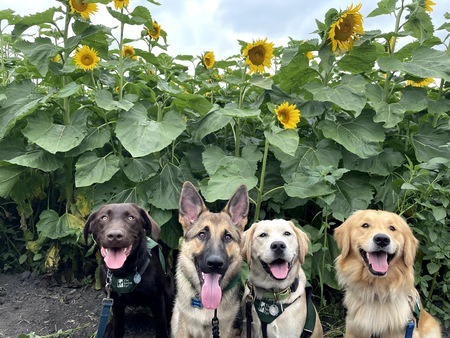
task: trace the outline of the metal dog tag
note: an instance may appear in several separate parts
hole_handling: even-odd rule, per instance
[[[134,283],[138,284],[138,282],[139,284],[141,280],[141,276],[137,271],[133,278]]]

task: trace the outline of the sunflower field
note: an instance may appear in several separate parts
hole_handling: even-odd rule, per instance
[[[22,17],[7,9],[0,11],[0,272],[30,270],[63,276],[64,280],[90,277],[98,263],[93,244],[86,245],[81,237],[85,219],[93,209],[110,202],[133,202],[147,209],[161,227],[161,237],[170,257],[176,253],[182,232],[178,220],[178,201],[183,181],[193,181],[212,209],[217,211],[241,183],[248,187],[251,200],[250,224],[257,219],[288,218],[300,226],[311,238],[310,253],[305,269],[316,294],[321,316],[333,324],[342,317],[341,296],[332,266],[338,253],[332,230],[357,209],[376,208],[395,212],[406,218],[421,244],[416,260],[416,280],[426,308],[448,328],[450,324],[450,107],[450,13],[445,14],[446,23],[435,28],[430,16],[434,3],[429,0],[381,0],[368,17],[387,16],[395,22],[393,31],[365,30],[359,4],[342,10],[330,9],[317,23],[316,38],[309,40],[290,40],[286,46],[276,46],[266,39],[237,42],[236,54],[219,61],[211,50],[197,56],[167,54],[167,32],[152,18],[151,9],[159,3],[149,0],[147,6],[133,6],[133,0],[61,0],[44,12]],[[111,16],[110,26],[92,24],[90,18],[104,5]],[[126,32],[130,26],[142,28],[140,39],[127,39]]]

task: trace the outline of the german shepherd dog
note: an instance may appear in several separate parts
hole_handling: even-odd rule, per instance
[[[210,212],[194,186],[189,182],[185,182],[182,188],[179,205],[179,220],[183,229],[183,237],[176,269],[176,282],[177,290],[171,325],[171,333],[173,338],[193,337],[197,338],[211,337],[213,328],[212,321],[216,312],[219,323],[220,337],[224,338],[238,336],[239,332],[234,330],[233,325],[239,311],[242,286],[240,282],[240,274],[242,259],[240,252],[240,240],[246,224],[249,205],[247,188],[242,184],[231,197],[222,211],[218,213]]]
[[[160,229],[158,225],[145,210],[132,203],[105,204],[90,215],[85,224],[84,235],[86,242],[89,234],[92,234],[95,241],[100,248],[102,256],[102,272],[101,276],[102,284],[105,285],[108,276],[112,288],[110,296],[113,300],[112,311],[112,318],[106,328],[105,337],[119,338],[124,336],[125,312],[126,306],[149,306],[155,319],[156,337],[161,338],[168,337],[169,326],[175,289],[173,276],[168,268],[164,269],[165,261],[160,258],[160,249],[155,241],[159,236]],[[152,240],[146,238],[146,230],[150,231]]]

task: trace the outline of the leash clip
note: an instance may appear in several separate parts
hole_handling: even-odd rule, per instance
[[[415,326],[414,320],[409,320],[406,326],[405,338],[412,338]]]
[[[105,290],[107,294],[107,297],[104,299],[110,299],[110,295],[112,290],[112,273],[108,268],[107,273],[105,286]]]

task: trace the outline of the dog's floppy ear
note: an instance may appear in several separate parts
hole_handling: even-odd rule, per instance
[[[142,218],[143,218],[144,222],[144,229],[149,230],[150,230],[150,237],[155,240],[159,240],[160,231],[160,227],[153,219],[149,214],[147,211],[142,208],[138,207],[139,210]]]
[[[245,231],[244,232],[241,239],[240,248],[241,254],[244,259],[247,263],[249,267],[251,263],[251,257],[253,240],[253,236],[258,223],[254,223],[250,228]]]
[[[183,228],[184,229],[193,224],[199,217],[201,213],[207,210],[207,209],[202,198],[192,183],[186,180],[183,185],[180,197],[179,206],[179,221]]]
[[[245,185],[240,185],[232,196],[227,203],[223,211],[227,213],[232,217],[232,221],[235,225],[243,230],[247,222],[247,217],[249,209],[249,202],[248,193],[247,189]]]
[[[403,260],[406,266],[409,267],[413,267],[414,265],[416,253],[418,248],[419,242],[415,237],[413,234],[411,229],[405,221],[399,216],[398,216],[400,220],[398,221],[403,223],[402,227],[404,227],[405,231],[403,232],[405,241],[403,249]]]
[[[347,220],[334,230],[334,237],[338,246],[338,247],[341,251],[341,258],[344,259],[348,256],[351,250],[351,244],[350,231],[351,223],[355,221],[355,214],[352,214]]]
[[[295,226],[290,220],[289,223],[296,235],[298,243],[299,254],[298,256],[300,263],[300,264],[304,264],[305,260],[305,258],[308,252],[309,242],[310,242],[308,237],[306,233],[300,229]]]
[[[92,226],[94,225],[93,222],[97,215],[97,213],[98,211],[91,213],[86,221],[83,231],[83,234],[86,246],[88,243],[88,237],[92,232]]]

